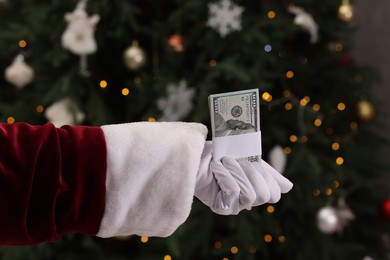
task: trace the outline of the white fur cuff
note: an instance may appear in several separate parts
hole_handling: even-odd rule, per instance
[[[185,221],[190,213],[201,155],[204,147],[207,129],[204,125],[192,123],[170,122],[153,123],[142,122],[125,124],[101,126],[106,139],[107,155],[106,203],[104,216],[97,237],[108,237],[133,234],[145,236],[169,236]]]

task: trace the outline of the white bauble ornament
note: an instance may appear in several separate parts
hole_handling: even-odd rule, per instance
[[[137,70],[141,68],[146,62],[146,55],[143,49],[139,47],[138,41],[134,40],[131,46],[125,50],[124,55],[124,62],[127,68],[131,70]]]
[[[16,57],[11,65],[5,69],[5,78],[9,83],[13,84],[16,88],[20,89],[24,87],[30,83],[33,80],[34,76],[34,72],[32,68],[27,64],[24,61],[24,57],[25,56],[21,55],[16,56]]]
[[[269,155],[269,164],[275,168],[279,173],[283,173],[285,169],[287,161],[287,157],[282,147],[278,145],[274,147],[273,147],[270,152]]]
[[[333,234],[337,232],[338,232],[340,225],[340,220],[337,211],[334,207],[328,206],[327,206],[323,208],[317,213],[317,225],[320,231],[326,234]]]
[[[85,10],[86,0],[79,2],[75,10],[71,13],[65,13],[65,19],[68,23],[68,25],[62,36],[61,41],[64,48],[69,50],[73,53],[79,55],[86,55],[94,53],[97,49],[97,45],[94,37],[95,27],[98,22],[100,18],[97,14],[90,16],[89,18]]]
[[[76,104],[72,100],[65,98],[53,104],[45,110],[45,116],[47,120],[54,124],[56,127],[60,127],[64,125],[75,125],[79,124],[83,121],[85,117],[84,113],[80,111]]]

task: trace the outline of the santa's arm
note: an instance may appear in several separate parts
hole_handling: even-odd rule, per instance
[[[168,123],[154,123],[142,122],[134,123],[93,127],[80,126],[76,127],[66,126],[58,129],[51,124],[40,126],[32,126],[25,123],[9,124],[0,124],[0,229],[0,245],[31,245],[46,241],[56,242],[65,233],[82,233],[104,237],[134,234],[148,236],[169,236],[186,220],[190,212],[194,195],[218,214],[229,215],[268,202],[277,202],[280,198],[280,194],[291,190],[292,184],[264,162],[260,163],[238,162],[232,158],[225,158],[221,161],[212,161],[212,143],[204,141],[208,130],[202,124],[174,122]]]
[[[32,126],[25,123],[10,124],[0,124],[0,208],[0,245],[31,245],[46,241],[54,242],[66,233],[84,233],[104,237],[133,234],[153,236],[168,236],[188,217],[192,203],[197,173],[207,131],[206,127],[200,124],[180,123],[153,123],[143,122],[99,127],[69,126],[57,128],[50,124],[42,126]]]

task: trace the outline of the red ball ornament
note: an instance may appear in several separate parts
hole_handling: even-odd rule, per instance
[[[348,53],[344,53],[340,58],[340,59],[337,63],[336,65],[340,67],[346,67],[350,65],[352,65],[353,61],[353,60],[352,56]]]
[[[382,204],[381,207],[381,211],[383,216],[385,220],[390,221],[390,198],[386,199]]]
[[[184,40],[182,36],[177,34],[176,34],[169,36],[167,43],[170,48],[174,51],[176,52],[180,52],[184,51]]]

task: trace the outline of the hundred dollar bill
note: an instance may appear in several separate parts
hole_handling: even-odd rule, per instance
[[[219,137],[241,135],[248,133],[260,132],[259,96],[257,88],[248,90],[226,93],[210,95],[209,100],[212,133],[213,137]],[[244,158],[236,158],[239,159],[244,159],[252,162],[261,160],[261,154],[252,154],[254,155]],[[260,142],[257,144],[252,144],[261,146]]]

